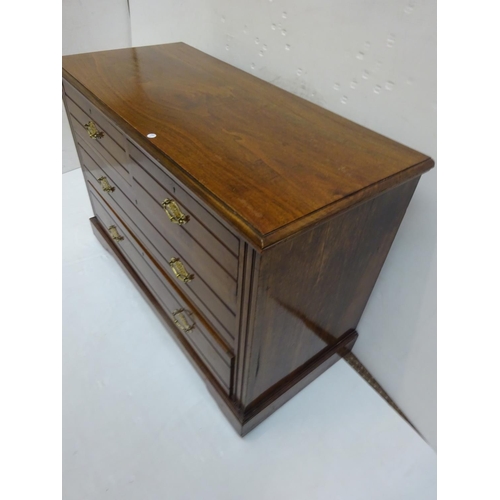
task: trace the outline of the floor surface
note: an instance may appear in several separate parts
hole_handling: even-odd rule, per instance
[[[207,392],[205,385],[149,307],[113,259],[100,245],[92,233],[88,220],[92,215],[81,169],[63,174],[63,500],[285,500],[430,500],[436,498],[436,454],[417,433],[344,361],[340,361],[244,438],[238,436]]]

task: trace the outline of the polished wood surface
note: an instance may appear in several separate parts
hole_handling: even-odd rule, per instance
[[[105,193],[97,180],[104,175],[102,160],[96,151],[84,144],[77,144],[86,180],[99,192],[115,214],[131,231],[136,239],[145,249],[163,273],[171,276],[175,283],[175,278],[168,262],[170,256],[176,254],[176,250],[167,242],[144,215],[137,209],[135,205],[120,188],[120,184],[116,182],[117,177],[112,173],[105,174],[111,185],[115,187],[113,192]],[[236,322],[235,315],[211,290],[198,275],[198,282],[192,282],[189,287],[183,283],[179,284],[205,317],[217,330],[229,345],[233,346],[236,333]],[[207,255],[199,249],[201,255],[191,254],[195,256],[196,266],[195,271],[202,270],[201,276],[208,276],[210,284],[218,284],[218,274],[212,271],[220,269],[215,263],[207,266]]]
[[[125,138],[108,120],[104,119],[102,113],[99,113],[93,105],[66,82],[64,82],[65,91],[67,92],[71,89],[70,93],[65,94],[64,100],[70,124],[74,137],[75,141],[82,145],[86,143],[89,147],[96,150],[104,159],[103,165],[107,165],[104,170],[112,169],[116,174],[115,181],[120,183],[122,190],[131,194],[129,187],[132,181],[127,166],[126,142]],[[104,135],[101,139],[92,140],[84,126],[92,119],[99,129],[103,131]]]
[[[221,343],[217,341],[217,337],[203,323],[197,315],[195,309],[185,302],[175,293],[175,289],[167,284],[162,276],[156,270],[145,254],[141,255],[141,250],[136,246],[127,229],[118,219],[114,218],[99,195],[90,190],[89,194],[92,206],[98,220],[106,231],[111,226],[115,226],[123,240],[114,243],[127,259],[146,285],[155,296],[167,314],[173,315],[175,311],[181,310],[190,324],[194,325],[192,330],[184,332],[176,324],[176,327],[196,351],[198,355],[229,394],[230,390],[233,356],[228,348]]]
[[[225,390],[186,339],[178,330],[172,320],[139,275],[113,242],[109,235],[94,216],[90,221],[93,232],[104,248],[110,252],[158,317],[173,335],[180,347],[206,384],[207,388],[223,413],[240,436],[244,436],[304,388],[328,368],[348,353],[357,337],[356,331],[333,349],[326,350],[316,357],[302,369],[298,370],[288,378],[278,392],[258,402],[246,414],[227,394]]]
[[[221,409],[240,435],[247,433],[351,349],[358,336],[357,326],[422,173],[434,166],[431,159],[212,58],[184,44],[173,44],[63,57],[63,96],[94,213],[91,226],[100,241],[113,255],[175,337],[204,380]],[[161,204],[166,198],[174,200],[189,220],[184,226],[172,223]],[[177,279],[169,264],[170,258],[178,257],[195,279],[186,283]],[[196,328],[185,332],[173,323],[173,311],[182,308]],[[93,140],[84,126],[92,120],[100,135]],[[114,243],[107,229],[112,224],[124,239]]]
[[[172,334],[174,339],[206,384],[208,390],[214,398],[226,417],[237,431],[241,434],[241,414],[235,408],[232,401],[225,390],[186,339],[179,331],[172,319],[171,315],[167,314],[155,296],[145,284],[140,276],[121,252],[117,248],[109,234],[98,221],[96,217],[92,217],[90,220],[91,227],[94,234],[103,247],[112,255],[120,266],[163,324]]]
[[[256,246],[265,247],[358,202],[368,199],[384,190],[421,174],[434,165],[430,158],[269,84],[181,43],[66,56],[63,60],[64,76],[135,141],[232,224]],[[155,139],[147,139],[148,133],[156,133]]]
[[[109,164],[92,148],[76,134],[76,142],[77,150],[81,159],[81,163],[82,167],[91,172],[95,179],[96,183],[98,183],[97,179],[105,177],[109,184],[114,189],[106,194],[112,200],[120,204],[120,201],[125,195],[129,186],[123,179],[119,173]],[[99,186],[103,189],[103,186]]]
[[[74,125],[78,125],[86,134],[81,133],[82,137],[90,144],[94,147],[102,146],[115,159],[125,165],[127,154],[125,148],[125,138],[106,120],[102,116],[96,117],[96,112],[94,111],[94,116],[89,115],[68,96],[68,109]],[[85,125],[91,122],[94,123],[97,129],[102,133],[102,137],[95,139],[91,138],[85,128]]]
[[[163,176],[163,172],[154,166],[147,170],[143,168],[138,164],[131,165],[131,172],[135,181],[134,185],[138,208],[148,214],[148,218],[158,227],[164,228],[166,239],[177,242],[183,249],[183,253],[188,255],[193,246],[199,246],[199,242],[203,242],[203,250],[215,261],[211,266],[219,266],[233,282],[237,277],[239,239],[230,233],[196,202],[187,196],[183,196],[181,188],[171,182],[168,176]],[[173,200],[181,210],[188,218],[188,222],[182,225],[172,223],[161,204],[166,199]],[[232,245],[230,248],[224,244],[224,239],[229,240]],[[236,291],[232,291],[229,301],[233,300]],[[218,227],[209,229],[210,221]],[[235,282],[231,284],[235,289]],[[167,190],[165,186],[172,188]],[[231,288],[228,282],[227,287]]]
[[[252,318],[250,347],[246,353],[246,369],[243,376],[243,388],[235,395],[245,407],[289,374],[306,363],[324,349],[335,345],[347,334],[356,328],[417,184],[419,179],[413,179],[291,239],[274,246],[262,254],[254,271],[256,275],[253,287],[260,292],[249,303],[249,314]],[[237,381],[235,388],[240,389]]]
[[[206,247],[213,247],[219,242],[230,253],[225,255],[220,254],[221,260],[233,260],[230,254],[237,258],[239,250],[239,239],[224,223],[217,219],[201,204],[184,190],[166,170],[150,159],[141,151],[129,142],[128,146],[130,158],[129,164],[139,184],[139,176],[144,179],[144,173],[155,180],[157,184],[163,188],[165,195],[175,200],[186,213],[190,221],[180,228],[191,234],[193,238],[203,241]],[[228,272],[233,276],[237,276],[234,267],[228,267]],[[226,266],[233,266],[235,262],[220,262]],[[219,254],[223,249],[212,252]]]

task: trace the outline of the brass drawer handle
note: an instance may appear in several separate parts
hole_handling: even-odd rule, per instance
[[[103,190],[104,191],[108,193],[113,192],[115,189],[115,187],[110,185],[109,182],[105,176],[103,176],[98,179],[97,180],[101,186]]]
[[[171,258],[169,261],[169,265],[173,270],[176,277],[185,283],[189,283],[195,277],[193,274],[189,274],[186,270],[182,262],[177,258]]]
[[[191,313],[187,311],[186,311],[182,308],[176,310],[172,313],[174,320],[174,322],[182,331],[187,332],[191,330],[195,327],[195,323],[194,322],[190,325],[184,313],[188,314],[190,317]]]
[[[103,132],[98,130],[96,125],[93,121],[89,121],[88,123],[84,125],[84,127],[87,131],[89,136],[94,140],[103,138],[104,137],[104,133]]]
[[[117,230],[116,226],[112,225],[107,228],[111,235],[113,240],[117,241],[121,241],[125,238],[119,234]]]
[[[171,222],[180,225],[186,224],[189,220],[189,216],[183,214],[174,200],[169,199],[165,199],[161,204],[163,208],[167,214]]]

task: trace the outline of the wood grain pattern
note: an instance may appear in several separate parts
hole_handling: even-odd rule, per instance
[[[85,144],[84,146],[78,144],[78,149],[81,159],[85,177],[95,190],[100,193],[115,214],[129,228],[140,245],[149,253],[161,270],[175,281],[173,274],[168,264],[169,256],[175,254],[175,251],[136,207],[115,181],[116,177],[106,174],[111,185],[115,186],[115,190],[110,193],[104,193],[97,179],[104,174],[98,163],[91,160],[98,159],[95,152]],[[235,314],[230,311],[227,306],[218,299],[203,281],[199,280],[194,287],[183,287],[184,291],[197,306],[206,319],[211,323],[230,346],[234,346],[234,339],[236,335],[236,327]],[[201,260],[197,261],[196,272],[201,268],[202,274],[206,269],[210,270],[210,266],[206,268],[207,256],[201,252]],[[217,274],[207,272],[211,283],[216,282]]]
[[[261,256],[249,245],[245,243],[242,247],[240,255],[239,294],[239,311],[238,318],[239,334],[236,340],[236,365],[235,372],[236,380],[234,386],[234,400],[242,409],[248,384],[249,359],[252,352],[252,346],[254,330],[255,316],[255,305],[258,294],[257,281],[259,274]]]
[[[110,252],[158,317],[173,335],[174,339],[205,382],[208,390],[229,422],[240,436],[244,436],[304,388],[322,373],[350,351],[358,334],[354,332],[336,347],[325,351],[304,366],[297,370],[286,379],[284,384],[276,390],[273,394],[269,394],[246,413],[231,399],[210,370],[175,326],[171,318],[166,312],[138,274],[123,255],[117,249],[109,235],[94,216],[90,221],[93,232],[106,250]]]
[[[98,122],[106,131],[106,132],[123,150],[127,149],[125,144],[126,138],[122,131],[114,126],[104,114],[69,83],[64,81],[63,85],[68,101],[80,109],[80,111],[87,116],[86,121],[91,120]]]
[[[169,254],[164,254],[168,268],[169,257],[178,257],[181,261],[190,266],[191,272],[200,279],[204,281],[212,291],[234,314],[236,303],[237,258],[231,254],[222,246],[215,243],[213,238],[208,237],[197,241],[183,228],[170,223],[167,216],[157,201],[159,195],[164,195],[164,191],[156,184],[149,182],[151,178],[142,178],[142,183],[135,186],[136,199],[138,208],[142,211],[156,228],[162,228],[159,232],[150,235],[150,239],[154,240],[157,247],[161,252],[164,247],[166,252],[168,247]],[[189,286],[197,289],[197,284],[193,281]]]
[[[179,179],[204,199],[260,249],[298,232],[311,224],[409,179],[420,175],[434,165],[428,157],[271,85],[183,44],[179,43],[67,56],[63,58],[64,76],[119,125],[138,144],[158,159]],[[145,138],[151,131],[158,136],[152,140]]]
[[[241,404],[246,407],[267,390],[327,347],[335,345],[346,333],[355,330],[417,184],[419,179],[414,179],[350,210],[306,232],[271,248],[262,254],[258,276],[258,295],[254,310],[255,322],[248,363],[248,371],[245,377],[248,388],[242,395]]]
[[[77,105],[68,97],[68,110],[74,125],[82,129],[81,134],[82,138],[86,141],[93,147],[101,145],[118,161],[125,165],[126,160],[125,139],[118,133],[113,134],[109,131],[116,130],[103,119],[89,116]],[[103,137],[98,139],[92,139],[88,134],[84,126],[90,122],[93,122],[99,131],[103,132]]]
[[[103,164],[114,170],[120,177],[124,181],[121,185],[122,189],[130,193],[129,185],[131,184],[131,180],[129,171],[127,167],[127,154],[125,149],[124,149],[126,142],[118,143],[109,135],[110,128],[104,128],[101,121],[95,122],[99,130],[103,131],[105,135],[102,139],[94,140],[90,138],[87,131],[83,126],[91,120],[68,96],[66,99],[66,107],[71,127],[75,136],[75,140],[82,146],[85,144],[91,149],[96,151],[104,160]]]
[[[194,215],[193,204],[186,203],[185,205],[178,203],[179,208],[189,217],[188,223],[180,226],[171,222],[161,204],[165,199],[178,200],[179,188],[170,192],[165,189],[164,184],[157,181],[166,179],[157,179],[137,165],[131,169],[134,180],[134,187],[138,208],[146,214],[156,227],[161,227],[165,238],[183,254],[188,258],[191,253],[196,253],[195,249],[199,247],[215,261],[210,266],[222,268],[216,273],[225,275],[220,277],[220,281],[224,288],[221,296],[228,294],[225,300],[229,303],[234,303],[237,274],[238,257],[223,244],[220,239],[205,227],[204,222],[211,216],[205,211],[199,219]],[[238,247],[238,239],[235,246],[236,252]]]
[[[212,58],[184,44],[170,44],[63,57],[64,100],[96,219],[91,219],[95,235],[114,256],[180,344],[205,381],[217,403],[240,435],[247,433],[351,349],[357,337],[356,328],[422,173],[434,166],[431,159]],[[174,199],[191,220],[184,226],[173,225],[160,205],[164,198]],[[170,257],[178,257],[196,278],[188,283],[178,282],[169,266]],[[183,307],[196,326],[186,333],[172,324],[172,311]],[[83,126],[91,118],[105,134],[102,140],[91,140]],[[116,245],[104,229],[113,223],[124,238]],[[115,189],[106,193],[97,180],[104,175]]]
[[[125,160],[126,139],[123,133],[118,129],[94,106],[80,93],[76,89],[66,82],[63,82],[67,98],[68,112],[76,118],[83,126],[91,120],[101,129],[105,132],[101,140],[96,140],[96,142],[109,142],[120,159]],[[95,141],[86,134],[86,138],[90,141]]]
[[[125,273],[152,309],[162,323],[169,331],[183,352],[206,384],[207,389],[214,398],[224,414],[238,433],[241,433],[241,423],[242,417],[240,413],[236,411],[227,392],[220,384],[209,369],[204,363],[193,348],[179,331],[173,322],[170,315],[167,314],[156,298],[129,262],[117,248],[110,236],[98,221],[96,217],[92,217],[90,220],[91,227],[94,234],[103,247],[112,255]]]
[[[194,218],[194,220],[182,227],[196,238],[204,240],[210,239],[211,235],[223,245],[236,257],[239,251],[239,238],[234,235],[221,221],[217,219],[208,211],[206,207],[197,202],[196,199],[189,195],[168,173],[161,165],[153,161],[145,154],[132,144],[130,142],[129,149],[131,170],[136,172],[138,164],[142,171],[146,172],[160,184],[171,197],[174,197],[177,202],[184,206],[190,217]]]
[[[131,265],[162,306],[166,313],[171,315],[179,309],[183,309],[190,324],[194,324],[194,328],[187,332],[179,331],[192,346],[208,368],[229,393],[231,384],[231,373],[233,361],[233,355],[223,343],[217,341],[217,337],[211,333],[210,329],[201,321],[192,307],[175,294],[173,287],[167,285],[164,278],[158,273],[154,265],[148,261],[148,257],[135,245],[126,227],[108,211],[104,202],[100,199],[99,194],[89,191],[90,199],[97,218],[102,225],[106,229],[113,225],[117,228],[118,233],[123,237],[122,241],[114,242],[118,249],[124,254]]]
[[[76,145],[81,158],[81,165],[93,173],[95,178],[105,177],[116,190],[108,194],[112,197],[120,196],[120,193],[125,193],[131,198],[130,186],[120,173],[120,170],[117,170],[116,165],[112,165],[106,162],[103,157],[86,142],[82,140],[78,132],[76,135]]]

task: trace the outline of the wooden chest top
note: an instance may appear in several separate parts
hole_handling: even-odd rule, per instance
[[[63,57],[63,76],[112,119],[149,153],[258,247],[263,248],[291,235],[312,224],[423,173],[435,164],[430,158],[233,67],[182,43],[177,43],[67,56]],[[157,134],[155,138],[146,138],[151,133]]]

